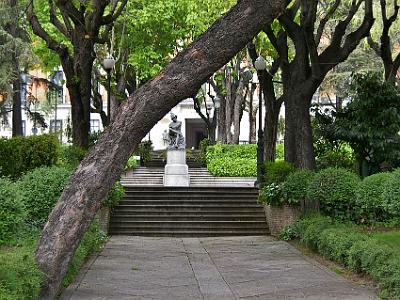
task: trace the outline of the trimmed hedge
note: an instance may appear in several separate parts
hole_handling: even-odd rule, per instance
[[[381,296],[385,298],[391,298],[400,299],[400,254],[398,250],[375,239],[366,233],[362,233],[358,227],[350,223],[336,223],[331,218],[318,215],[306,217],[289,226],[282,232],[281,237],[292,238],[299,238],[302,243],[326,257],[342,264],[356,272],[363,272],[369,274],[379,285]]]
[[[0,162],[0,176],[8,176],[14,179],[16,179],[26,172],[41,166],[51,166],[57,162],[59,153],[59,143],[56,136],[51,135],[39,135],[41,136],[18,137],[12,138],[10,139],[0,138],[0,155],[3,159]]]
[[[391,173],[379,173],[372,175],[365,178],[360,182],[358,187],[356,190],[356,200],[355,213],[356,221],[360,223],[367,223],[379,221],[383,221],[389,218],[389,213],[385,212],[385,207],[383,201],[383,196],[384,188],[388,181],[391,179],[392,175]]]
[[[25,208],[21,201],[21,198],[17,188],[15,186],[10,180],[4,178],[0,178],[0,245],[5,244],[9,242],[13,239],[20,229],[26,214]]]
[[[216,145],[207,147],[207,151],[206,158],[208,170],[215,176],[232,177],[253,177],[257,176],[256,159],[256,152],[257,146],[253,144],[245,145],[224,145],[218,144]]]
[[[320,203],[320,209],[322,214],[341,220],[352,220],[355,218],[353,209],[355,204],[356,191],[355,191],[360,181],[359,177],[355,174],[347,170],[338,168],[328,168],[318,172],[310,183],[307,192],[307,196],[311,201]]]
[[[49,214],[60,197],[61,193],[68,181],[71,174],[71,170],[64,167],[53,166],[51,167],[42,167],[34,170],[21,177],[16,183],[17,187],[21,192],[23,202],[27,210],[27,214],[26,221],[31,224],[37,226],[43,225],[47,220]]]

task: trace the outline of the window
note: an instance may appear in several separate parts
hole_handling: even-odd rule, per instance
[[[100,131],[100,121],[98,120],[90,120],[90,133],[95,133]]]
[[[55,120],[50,120],[50,132],[53,133],[57,133],[58,138],[61,143],[62,141],[62,120],[56,120],[56,123]]]
[[[56,120],[56,123],[55,120],[50,120],[50,132],[58,132],[62,130],[62,120]]]

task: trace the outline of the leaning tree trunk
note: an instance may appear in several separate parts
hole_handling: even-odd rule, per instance
[[[71,177],[42,232],[36,251],[37,264],[46,276],[39,297],[43,300],[54,298],[81,238],[100,207],[101,201],[107,194],[121,173],[129,157],[134,149],[151,128],[172,108],[184,99],[193,95],[210,76],[224,65],[238,52],[268,23],[275,17],[284,11],[285,1],[242,0],[185,50],[176,56],[166,68],[136,91],[132,96],[119,107],[116,118],[112,124],[107,128]]]

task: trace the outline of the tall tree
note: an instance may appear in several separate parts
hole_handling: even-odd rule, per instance
[[[285,107],[285,160],[294,164],[299,167],[315,169],[315,160],[313,150],[312,130],[309,111],[313,95],[329,71],[338,64],[344,61],[357,46],[363,38],[367,36],[374,22],[372,0],[353,0],[349,2],[344,0],[327,1],[327,2],[298,0],[278,18],[280,23],[293,44],[294,58],[287,63],[286,72],[282,68],[283,96]],[[363,16],[359,24],[355,24],[355,15],[363,8]],[[270,32],[274,33],[272,26],[268,25],[264,30],[266,33]],[[317,18],[318,13],[323,16]],[[328,31],[328,27],[333,29]]]
[[[32,54],[28,36],[21,23],[21,16],[23,9],[23,5],[16,0],[7,0],[0,3],[0,8],[6,12],[0,20],[0,37],[1,43],[0,58],[2,62],[1,66],[0,77],[2,94],[7,96],[12,99],[12,136],[19,136],[23,134],[22,121],[21,85],[21,69],[26,67],[29,62],[29,58]]]
[[[388,1],[384,0],[379,0],[380,8],[380,22],[377,22],[378,26],[381,30],[380,32],[379,43],[374,39],[372,34],[368,36],[368,41],[371,47],[382,60],[384,67],[385,75],[385,79],[394,83],[396,79],[397,73],[400,66],[400,53],[397,48],[399,40],[393,36],[390,32],[396,29],[395,33],[397,36],[398,24],[398,19],[399,7],[398,0],[392,0]],[[392,4],[391,9],[387,7],[387,3]]]
[[[193,95],[210,76],[224,65],[238,52],[265,26],[284,11],[285,1],[242,0],[221,18],[209,29],[197,39],[185,50],[177,55],[168,66],[155,77],[142,86],[126,101],[119,107],[115,121],[105,131],[72,176],[70,182],[65,188],[60,198],[42,232],[36,251],[36,256],[39,267],[45,274],[45,281],[40,293],[40,299],[54,299],[58,289],[81,238],[100,206],[101,201],[106,195],[123,169],[126,162],[136,146],[154,125],[172,108],[184,99]]]
[[[73,2],[64,0],[48,0],[48,7],[43,8],[48,12],[50,23],[53,27],[48,29],[47,21],[38,18],[34,5],[35,0],[30,2],[28,8],[28,19],[32,27],[33,32],[45,41],[47,47],[57,53],[60,59],[66,78],[66,83],[71,100],[72,134],[74,144],[86,148],[88,147],[89,140],[88,139],[90,127],[90,103],[92,91],[92,84],[91,86],[93,63],[95,59],[94,45],[97,43],[106,43],[109,39],[109,33],[113,23],[121,14],[126,4],[127,0],[116,1],[97,0]],[[61,42],[54,36],[54,31],[63,36],[63,40]]]

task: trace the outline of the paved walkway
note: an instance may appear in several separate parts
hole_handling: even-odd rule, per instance
[[[70,286],[65,292],[62,299],[78,300],[123,300],[150,299],[175,300],[210,299],[221,300],[244,299],[269,299],[273,300],[286,299],[357,299],[361,300],[378,299],[371,291],[348,281],[302,255],[285,242],[276,241],[269,237],[184,238],[156,238],[113,236],[97,258],[93,260],[74,285]]]

